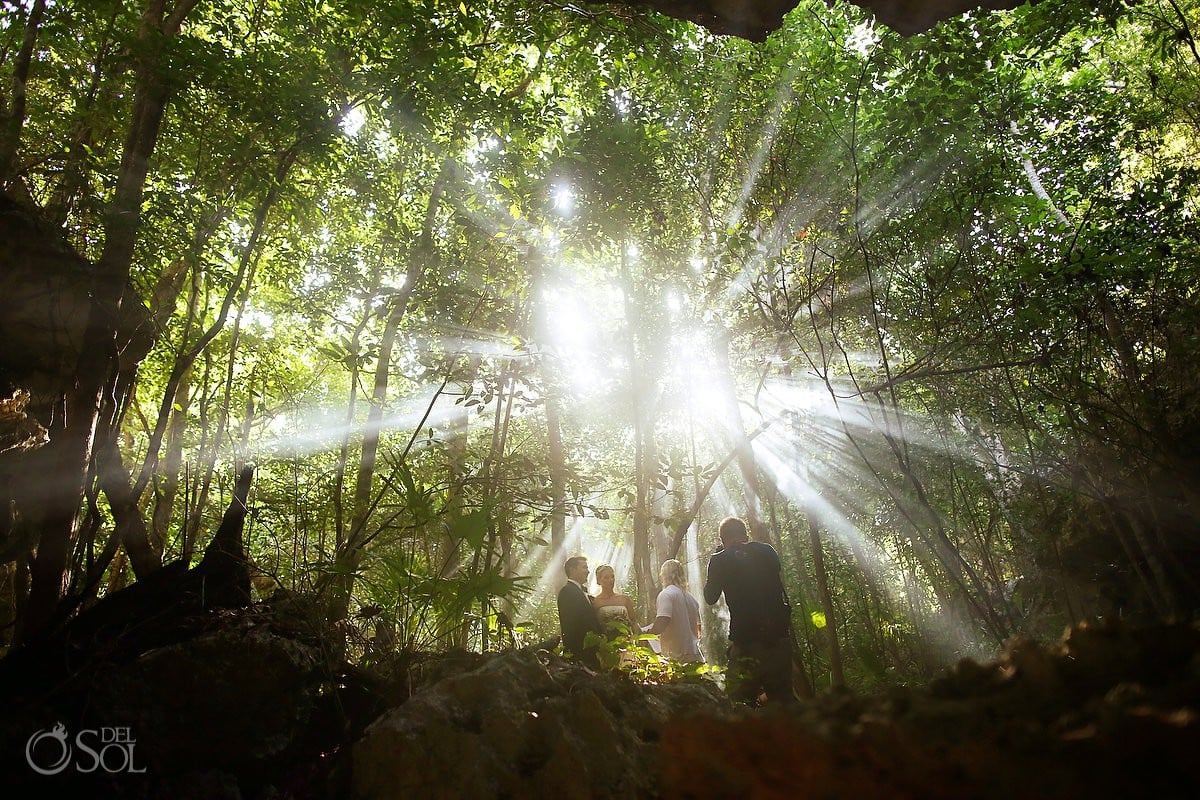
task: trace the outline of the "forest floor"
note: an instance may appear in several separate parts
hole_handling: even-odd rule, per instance
[[[737,709],[706,679],[647,686],[620,672],[596,673],[534,648],[495,654],[398,654],[365,669],[341,663],[303,613],[266,605],[238,611],[211,612],[57,642],[0,659],[0,797],[256,798],[524,798],[881,798],[1191,798],[1200,790],[1200,633],[1194,625],[1079,627],[1054,644],[1014,640],[994,663],[964,661],[929,685],[870,693],[826,692],[789,711]]]

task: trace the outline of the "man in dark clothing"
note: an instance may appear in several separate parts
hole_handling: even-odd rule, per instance
[[[585,556],[574,556],[565,561],[564,568],[568,580],[556,597],[564,651],[569,655],[578,659],[589,666],[598,667],[599,663],[595,648],[586,648],[583,643],[588,632],[603,633],[585,586],[590,570]]]
[[[726,675],[726,690],[735,701],[753,704],[762,691],[771,704],[789,704],[797,701],[792,688],[792,660],[789,637],[790,617],[780,574],[781,567],[778,554],[769,544],[750,540],[745,522],[738,517],[729,517],[721,522],[719,529],[722,546],[709,560],[704,595],[710,605],[717,603],[723,592],[729,611],[729,663]]]

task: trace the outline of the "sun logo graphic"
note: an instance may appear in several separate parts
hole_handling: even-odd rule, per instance
[[[32,769],[42,775],[54,775],[63,771],[71,761],[72,749],[69,743],[65,725],[59,722],[49,731],[43,730],[36,733],[27,741],[26,750],[27,761]],[[54,756],[49,766],[41,765],[49,760],[48,756]],[[39,749],[39,744],[46,741],[50,742]]]
[[[101,769],[110,774],[121,772],[134,773],[145,773],[146,769],[135,766],[134,756],[135,742],[128,727],[105,727],[97,729],[81,729],[71,741],[64,723],[58,722],[49,730],[39,730],[27,740],[25,754],[30,768],[41,775],[52,776],[61,773],[73,763],[77,772],[88,773]]]

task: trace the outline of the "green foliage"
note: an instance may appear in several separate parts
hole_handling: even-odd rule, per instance
[[[395,645],[400,649],[417,650],[446,648],[461,640],[471,627],[476,627],[482,619],[498,632],[495,610],[500,599],[518,600],[530,591],[527,577],[506,575],[500,565],[476,571],[467,569],[450,576],[440,574],[401,550],[377,552],[365,571],[363,606],[383,608],[382,617],[399,631]]]
[[[624,625],[603,635],[589,632],[585,638],[584,646],[595,649],[602,669],[618,670],[637,683],[661,685],[684,682],[713,681],[721,682],[724,669],[704,662],[687,663],[679,662],[656,653],[647,643],[655,636],[648,634],[632,634]]]

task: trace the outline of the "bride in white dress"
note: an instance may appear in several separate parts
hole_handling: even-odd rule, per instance
[[[615,626],[610,626],[610,623],[620,623],[627,631],[634,618],[635,614],[631,599],[628,596],[614,592],[615,580],[615,569],[606,563],[595,570],[595,579],[601,591],[591,599],[601,626],[613,636]]]

